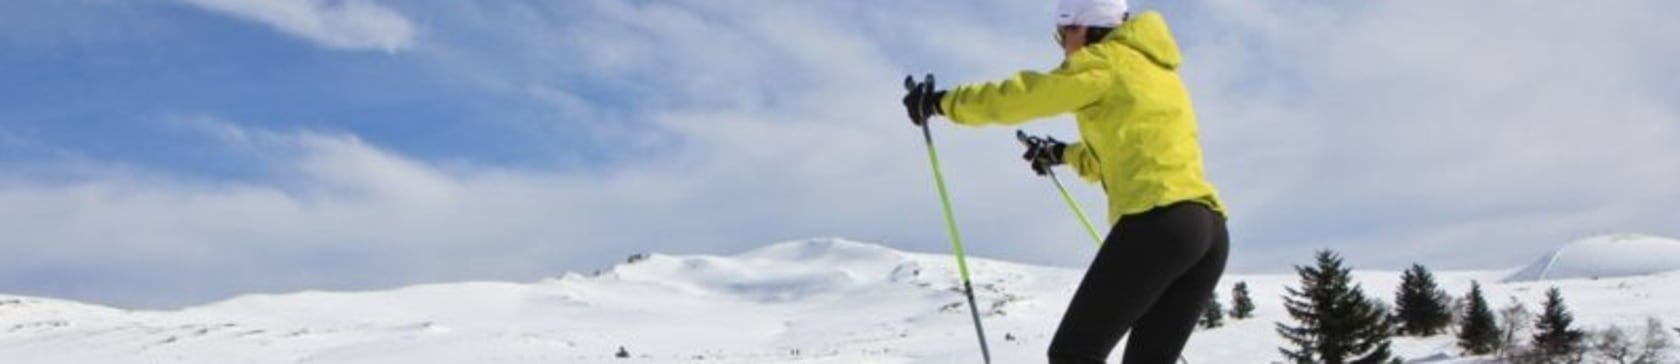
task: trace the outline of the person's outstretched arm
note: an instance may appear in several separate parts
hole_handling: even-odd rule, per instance
[[[947,117],[958,124],[971,125],[1001,124],[1006,125],[1019,124],[1029,120],[1073,111],[1097,101],[1108,89],[1115,79],[1110,70],[1095,59],[1080,59],[1082,55],[1078,55],[1049,73],[1026,71],[1006,80],[962,85],[950,90],[941,101],[941,108]]]

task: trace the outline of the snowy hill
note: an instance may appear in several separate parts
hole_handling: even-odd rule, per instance
[[[1540,281],[1556,279],[1625,277],[1676,271],[1680,271],[1680,241],[1638,234],[1621,234],[1586,238],[1566,245],[1544,256],[1507,277],[1505,281]]]
[[[423,363],[499,362],[562,363],[977,363],[978,350],[957,283],[952,256],[903,252],[882,246],[837,239],[817,239],[776,244],[731,256],[639,256],[593,275],[572,274],[533,283],[482,282],[424,285],[377,292],[307,292],[279,295],[253,295],[176,311],[133,311],[43,298],[0,296],[0,358],[20,363],[78,363],[229,362],[284,363],[406,362]],[[1038,362],[1081,271],[971,258],[970,264],[996,363]],[[1490,303],[1502,307],[1512,296],[1537,309],[1543,291],[1554,284],[1562,289],[1580,324],[1589,328],[1612,324],[1634,327],[1649,317],[1680,324],[1680,273],[1607,279],[1496,283],[1505,271],[1480,272],[1435,272],[1443,287],[1455,295],[1465,292],[1471,280],[1483,281]],[[1228,302],[1231,284],[1246,280],[1258,307],[1256,318],[1197,333],[1184,356],[1193,363],[1267,363],[1279,360],[1273,322],[1285,319],[1280,300],[1285,286],[1297,284],[1294,275],[1230,275],[1220,284],[1220,297]],[[1455,356],[1452,339],[1396,339],[1396,353],[1408,358],[1436,357],[1431,363],[1472,362]],[[1388,300],[1399,280],[1399,272],[1358,271],[1355,276],[1368,292]],[[621,345],[631,353],[631,359],[612,358]]]

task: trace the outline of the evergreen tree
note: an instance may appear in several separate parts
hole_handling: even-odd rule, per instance
[[[1391,359],[1390,338],[1393,334],[1384,305],[1366,297],[1358,286],[1351,283],[1351,269],[1343,266],[1341,258],[1331,250],[1316,252],[1316,266],[1296,266],[1295,269],[1301,280],[1301,288],[1288,287],[1285,302],[1286,309],[1299,325],[1291,326],[1277,323],[1277,332],[1293,345],[1294,349],[1280,348],[1280,352],[1295,363],[1384,363]]]
[[[1541,314],[1536,322],[1533,346],[1541,355],[1550,358],[1572,358],[1580,354],[1584,333],[1570,327],[1574,318],[1565,305],[1559,288],[1553,287],[1546,292],[1546,299]]]
[[[1482,355],[1494,352],[1500,343],[1500,333],[1493,314],[1483,296],[1478,283],[1473,281],[1471,289],[1466,298],[1468,302],[1463,320],[1461,321],[1458,336],[1458,346],[1471,355]]]
[[[1247,286],[1245,282],[1237,282],[1233,288],[1233,306],[1230,315],[1233,319],[1240,320],[1252,317],[1253,311],[1255,307],[1250,297]]]
[[[1210,293],[1207,303],[1199,323],[1202,328],[1207,329],[1217,328],[1222,326],[1224,317],[1222,305],[1218,301],[1217,293]]]
[[[1430,271],[1421,265],[1415,264],[1402,274],[1402,282],[1397,291],[1395,300],[1401,333],[1417,336],[1431,336],[1444,331],[1451,322],[1452,317],[1448,307],[1450,299],[1447,294],[1438,287]]]

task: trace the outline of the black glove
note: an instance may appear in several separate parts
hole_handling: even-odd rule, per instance
[[[1017,131],[1017,138],[1027,149],[1022,158],[1031,163],[1031,167],[1035,173],[1041,176],[1049,175],[1051,167],[1065,163],[1063,153],[1067,144],[1048,136],[1042,137],[1030,136],[1021,131]]]
[[[911,76],[906,76],[905,85],[907,93],[902,100],[912,124],[919,126],[925,125],[926,121],[933,116],[944,114],[940,107],[940,102],[947,91],[934,91],[934,77],[930,74],[920,83],[915,82]]]

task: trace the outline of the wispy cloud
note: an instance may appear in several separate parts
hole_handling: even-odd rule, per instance
[[[411,46],[415,35],[415,25],[399,12],[370,0],[179,0],[185,3],[270,26],[279,31],[314,42],[325,47],[354,50],[380,50],[392,52]]]
[[[224,132],[217,137],[230,150],[250,151],[278,177],[262,182],[212,181],[156,173],[131,166],[109,165],[86,168],[102,172],[68,181],[43,181],[11,176],[0,178],[0,225],[10,232],[1,247],[8,287],[107,301],[152,305],[218,298],[234,292],[302,289],[310,286],[363,287],[439,278],[434,267],[455,266],[451,271],[484,277],[532,279],[554,262],[546,259],[522,260],[517,256],[540,256],[564,260],[556,251],[618,253],[609,249],[589,249],[591,242],[564,242],[568,229],[589,227],[589,212],[564,208],[582,201],[600,201],[582,190],[555,187],[569,185],[542,175],[488,171],[451,173],[367,144],[352,135],[326,132],[251,129],[220,121],[196,121]],[[569,263],[584,264],[584,260],[609,261],[616,258],[590,253]],[[129,291],[136,286],[153,288],[153,293]]]
[[[1247,228],[1279,246],[1316,241],[1289,249],[1294,256],[1305,256],[1305,249],[1333,245],[1369,253],[1349,255],[1385,265],[1384,255],[1457,266],[1515,262],[1583,234],[1613,230],[1668,229],[1662,220],[1674,218],[1680,171],[1680,145],[1680,109],[1652,87],[1668,79],[1651,60],[1663,59],[1680,37],[1680,29],[1655,15],[1677,9],[1664,2],[1630,2],[1591,8],[1529,7],[1519,2],[1383,2],[1313,7],[1287,1],[1219,1],[1198,2],[1188,25],[1221,29],[1215,32],[1190,32],[1190,59],[1200,61],[1189,66],[1211,144],[1214,173],[1225,179]]]
[[[465,156],[425,154],[402,149],[408,133],[351,131],[372,121],[398,129],[442,127],[401,119],[367,121],[355,112],[305,114],[320,121],[305,129],[242,114],[178,118],[170,125],[197,132],[189,143],[262,171],[251,176],[216,178],[116,160],[72,158],[73,178],[42,179],[38,173],[0,169],[0,229],[25,232],[0,240],[0,278],[0,286],[121,303],[178,304],[252,291],[372,287],[433,280],[522,279],[601,266],[633,251],[725,253],[781,239],[838,234],[924,252],[948,249],[920,136],[895,107],[903,73],[937,72],[945,84],[999,78],[1019,69],[1046,69],[1060,60],[1049,39],[1050,3],[998,1],[989,4],[580,0],[469,2],[295,2],[192,0],[197,5],[262,22],[324,45],[354,49],[400,49],[413,43],[412,27],[396,10],[427,20],[426,48],[404,59],[419,77],[453,88],[449,102],[496,110],[448,130],[517,129],[549,154],[506,165]],[[1198,106],[1210,172],[1235,210],[1233,271],[1282,270],[1319,246],[1339,248],[1365,267],[1401,267],[1411,262],[1484,269],[1517,264],[1583,233],[1627,230],[1677,235],[1674,209],[1680,202],[1680,123],[1668,67],[1680,30],[1659,17],[1675,5],[1664,2],[1622,2],[1587,8],[1534,8],[1526,3],[1425,1],[1335,4],[1290,1],[1206,0],[1171,4],[1167,15],[1189,56],[1184,72]],[[1008,128],[971,129],[938,124],[935,131],[970,254],[1075,266],[1086,262],[1092,246],[1048,183],[1027,172]],[[355,18],[371,11],[400,20],[403,36],[322,36],[302,19]],[[57,148],[2,127],[0,147]],[[1094,186],[1071,186],[1087,209],[1100,212],[1102,197]],[[1071,139],[1076,131],[1063,119],[1027,126]],[[366,105],[307,105],[322,110],[366,109]]]
[[[435,279],[487,278],[520,279],[598,266],[634,251],[711,252],[738,250],[771,241],[822,235],[844,235],[891,243],[907,249],[938,251],[947,247],[941,235],[924,233],[940,219],[918,137],[894,106],[901,70],[865,30],[896,20],[855,7],[829,3],[830,10],[785,3],[746,12],[743,4],[632,4],[604,1],[586,4],[546,2],[436,5],[448,14],[478,14],[452,20],[461,33],[433,53],[449,75],[467,78],[498,97],[530,97],[555,107],[544,133],[589,135],[610,162],[567,165],[559,170],[511,169],[468,162],[423,160],[378,146],[352,134],[333,131],[283,131],[202,117],[182,122],[267,170],[268,180],[220,181],[153,171],[104,174],[68,183],[31,181],[30,176],[9,176],[5,195],[68,208],[66,220],[28,220],[19,224],[102,220],[99,236],[125,236],[121,245],[78,233],[86,224],[60,224],[6,246],[22,251],[50,241],[63,254],[24,260],[10,267],[28,282],[51,281],[27,273],[82,262],[117,259],[110,267],[127,273],[87,280],[91,284],[154,286],[192,280],[196,273],[218,277],[193,290],[151,295],[103,290],[88,294],[101,300],[186,302],[256,290],[378,286]],[[1016,157],[1006,130],[958,134],[943,126],[941,141],[948,148],[986,151],[947,156],[948,175],[975,182],[953,186],[955,194],[994,197],[970,201],[1058,211],[1049,195],[1000,194],[997,187],[1044,187],[1021,168],[990,168]],[[1046,257],[1048,244],[1006,244],[1049,230],[1079,236],[1059,219],[1051,230],[1013,210],[973,209],[963,214],[978,254]],[[656,50],[633,64],[576,62],[620,45]],[[308,273],[322,263],[368,258],[325,276]],[[164,264],[173,251],[202,252],[194,264]],[[239,273],[258,269],[283,273],[284,279]],[[40,291],[65,293],[66,289],[11,283]],[[564,145],[564,153],[587,154],[584,146]],[[25,215],[36,204],[7,205]],[[1063,246],[1088,247],[1083,241],[1065,238]],[[506,41],[494,50],[476,48]],[[839,11],[859,18],[833,18]]]

